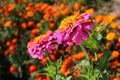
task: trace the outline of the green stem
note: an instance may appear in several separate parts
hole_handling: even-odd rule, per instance
[[[48,57],[49,57],[51,62],[52,62],[55,67],[56,70],[55,71],[54,80],[56,80],[57,71],[57,67],[53,61],[49,53],[47,52]]]
[[[89,60],[89,57],[87,52],[83,45],[81,44],[80,46],[85,55],[87,60]]]
[[[109,24],[110,23],[106,24],[100,27],[101,28],[97,31],[100,33],[105,27],[109,25]]]
[[[87,79],[88,80],[89,80],[88,76],[81,74],[79,75],[78,76],[78,77],[82,77]]]

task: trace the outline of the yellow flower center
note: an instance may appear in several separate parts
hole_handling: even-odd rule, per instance
[[[44,35],[41,35],[37,37],[34,38],[33,43],[35,43],[46,38],[46,34],[42,34]]]
[[[33,41],[33,43],[35,43],[39,41],[40,40],[40,36],[36,37],[35,37]]]
[[[71,28],[72,26],[76,24],[76,22],[83,19],[83,15],[77,14],[75,15],[73,15],[66,18],[62,20],[58,29],[59,30],[66,30],[67,28]],[[91,22],[91,20],[85,20],[87,21],[82,21],[78,22],[80,23],[83,24],[81,23]]]
[[[58,29],[59,30],[60,30],[63,29],[61,30],[66,29],[72,27],[76,21],[80,19],[80,15],[74,15],[70,16],[61,21],[61,23]]]

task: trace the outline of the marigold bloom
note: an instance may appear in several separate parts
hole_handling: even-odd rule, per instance
[[[0,9],[0,14],[3,13],[3,9]]]
[[[112,24],[110,25],[112,29],[114,29],[118,27],[119,25],[119,23],[117,22],[112,22],[114,23],[110,23]]]
[[[120,37],[118,37],[118,42],[120,42]]]
[[[26,13],[28,17],[32,17],[34,14],[34,12],[32,11],[27,11],[27,13]]]
[[[119,17],[115,14],[110,14],[112,15],[108,15],[109,21],[111,22]]]
[[[78,52],[80,53],[67,57],[69,58],[66,58],[62,65],[60,69],[60,72],[66,76],[70,73],[72,68],[73,68],[73,66],[71,67],[70,65],[70,69],[68,66],[72,63],[71,62],[75,60],[79,60],[85,58],[84,52]]]
[[[86,9],[85,12],[89,14],[93,14],[95,12],[94,9],[95,8],[89,8],[91,9]]]
[[[120,80],[120,78],[115,78],[112,80]]]
[[[81,3],[75,3],[74,6],[75,9],[77,10],[81,9],[82,5]]]
[[[117,68],[117,64],[120,62],[118,60],[114,60],[114,61],[110,63],[111,69],[113,69]]]
[[[119,52],[115,50],[113,51],[112,52],[112,57],[114,58],[118,58],[119,54]]]
[[[47,31],[46,34],[41,35],[33,39],[33,41],[28,42],[28,45],[27,46],[29,54],[33,57],[31,58],[35,58],[42,59],[44,54],[46,53],[43,51],[47,50],[49,52],[47,53],[52,53],[54,49],[56,49],[58,46],[56,40],[54,39],[51,31]]]
[[[99,23],[102,19],[104,17],[102,15],[98,15],[96,16],[95,17],[95,22]]]
[[[116,33],[112,32],[111,32],[106,35],[106,39],[112,41],[110,40],[114,40],[116,37]]]
[[[33,37],[34,36],[40,32],[41,31],[37,28],[35,28],[31,30],[30,33]]]
[[[15,5],[13,4],[8,4],[6,9],[8,10],[6,11],[12,12],[10,11],[14,10]]]
[[[54,38],[56,38],[59,44],[62,44],[63,42],[64,46],[68,45],[72,46],[73,44],[78,45],[80,45],[82,41],[83,40],[87,40],[88,38],[89,37],[87,32],[94,27],[94,25],[91,21],[91,16],[88,14],[84,13],[84,14],[79,15],[81,14],[79,14],[68,17],[64,19],[61,23],[59,27],[54,33]]]
[[[12,22],[13,21],[7,21],[4,25],[4,27],[10,27]]]

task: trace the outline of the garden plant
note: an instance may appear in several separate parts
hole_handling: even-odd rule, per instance
[[[99,11],[105,3],[112,3],[112,0],[72,0],[1,0],[0,11],[0,80],[120,80],[120,25],[119,18],[120,20],[120,15],[114,14],[109,14],[109,11],[103,11],[100,14]]]

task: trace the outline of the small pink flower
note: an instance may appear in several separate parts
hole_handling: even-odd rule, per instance
[[[54,32],[54,38],[58,40],[56,41],[60,44],[63,44],[64,46],[69,45],[71,46],[75,44],[76,45],[80,45],[82,42],[82,40],[86,40],[90,37],[88,35],[88,31],[90,31],[94,26],[94,25],[91,21],[91,16],[89,14],[83,13],[84,14],[79,14],[68,17],[63,20],[60,25],[58,29],[56,29],[58,30]]]
[[[31,58],[35,58],[42,59],[44,55],[46,50],[49,52],[47,53],[52,53],[54,49],[55,49],[59,46],[58,45],[56,41],[53,36],[51,31],[47,31],[46,34],[41,35],[33,39],[35,40],[28,42],[28,45],[27,46],[29,54],[33,57]]]

